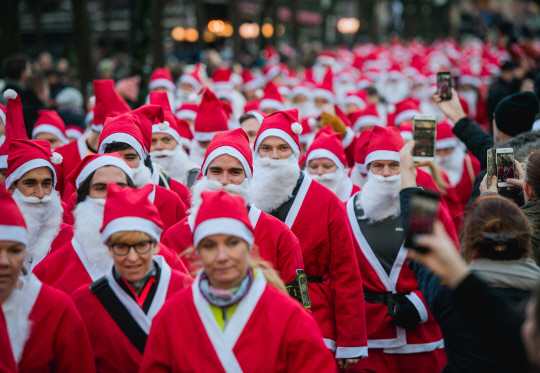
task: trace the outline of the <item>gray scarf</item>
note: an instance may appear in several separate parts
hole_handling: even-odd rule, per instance
[[[540,281],[540,269],[532,258],[522,258],[517,260],[502,261],[498,261],[487,259],[477,259],[471,262],[470,269],[477,274],[491,286],[498,288],[507,288],[525,291],[531,291],[537,286]]]

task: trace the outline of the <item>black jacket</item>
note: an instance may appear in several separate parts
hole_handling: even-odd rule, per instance
[[[493,138],[481,128],[478,124],[468,117],[465,117],[458,121],[454,126],[452,131],[456,137],[464,143],[469,151],[480,161],[481,169],[485,169],[487,166],[487,150],[493,148],[494,144]]]

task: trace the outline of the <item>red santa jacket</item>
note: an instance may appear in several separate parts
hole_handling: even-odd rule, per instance
[[[6,323],[2,309],[0,306],[0,346],[4,346],[0,350],[0,372],[5,373],[17,373],[17,365],[15,361],[9,337]]]
[[[465,155],[463,162],[463,167],[462,176],[458,183],[453,187],[455,188],[461,203],[465,207],[469,200],[474,184],[476,176],[480,173],[481,169],[480,163],[477,158],[467,152]]]
[[[26,307],[19,307],[19,313],[18,317],[27,318],[31,321],[30,332],[29,336],[25,343],[21,358],[18,364],[18,373],[33,373],[37,372],[90,373],[95,372],[92,349],[86,330],[80,316],[71,300],[67,295],[40,282],[32,273],[24,280],[25,284],[22,290],[26,301],[31,302],[31,307],[26,311]],[[7,307],[8,299],[2,307]]]
[[[71,296],[86,326],[92,347],[97,371],[101,372],[134,373],[138,372],[141,361],[142,355],[120,328],[102,304],[95,294],[91,292],[88,286],[82,286]],[[144,332],[148,335],[152,321],[167,299],[180,290],[190,286],[194,280],[188,275],[172,270],[160,256],[155,256],[154,260],[158,263],[161,271],[158,285],[148,313],[144,313],[141,308],[117,283],[112,276],[112,271],[106,275],[113,292],[121,294],[117,297]]]
[[[67,187],[70,190],[74,189],[67,180],[68,175],[72,172],[83,158],[89,154],[90,154],[87,146],[85,137],[81,136],[78,140],[69,143],[56,149],[55,152],[59,153],[63,158],[62,163],[54,166],[58,180],[55,188],[60,194],[62,198],[62,201],[67,202],[71,194],[68,190],[67,194],[64,192]]]
[[[154,319],[141,366],[140,372],[231,372],[258,372],[262,373],[297,372],[336,372],[335,362],[322,341],[322,336],[314,321],[297,302],[266,283],[264,276],[259,269],[250,289],[233,314],[224,331],[220,328],[211,309],[199,290],[199,276],[191,288],[180,291],[169,300]]]
[[[33,272],[41,281],[71,295],[80,287],[91,283],[104,276],[104,272],[94,269],[92,264],[88,260],[76,238],[73,238],[71,242],[65,245],[54,253],[48,256],[36,266]],[[160,244],[157,255],[162,255],[171,268],[180,272],[187,274],[187,270],[176,254],[166,247]]]
[[[271,263],[275,269],[279,272],[280,276],[285,283],[291,282],[296,276],[296,269],[304,269],[302,254],[298,239],[286,225],[278,219],[260,210],[254,206],[251,206],[249,216],[254,232],[255,245],[261,258]],[[188,223],[188,218],[186,218],[169,229],[163,238],[162,243],[170,248],[179,254],[186,250],[192,245],[193,239],[192,231]],[[193,266],[192,259],[186,256],[181,257],[191,274],[196,272],[197,268]],[[252,254],[257,254],[255,249]]]
[[[413,272],[406,264],[408,250],[402,246],[399,252],[389,275],[385,271],[360,229],[354,209],[354,196],[347,202],[348,223],[355,237],[355,245],[359,268],[362,275],[363,286],[366,291],[381,293],[387,292],[398,293],[410,293],[408,298],[417,309],[422,322],[412,331],[407,331],[400,327],[394,327],[390,325],[391,317],[387,314],[388,306],[381,303],[365,303],[365,307],[367,323],[368,343],[368,348],[383,348],[385,353],[415,353],[432,351],[436,349],[444,347],[442,335],[437,323],[427,308]]]
[[[304,177],[303,181],[286,218],[285,222],[300,241],[305,271],[308,277],[324,277],[323,283],[308,282],[309,293],[312,303],[312,312],[323,334],[327,347],[336,351],[336,358],[349,358],[367,356],[367,340],[362,281],[356,260],[352,235],[348,224],[344,205],[334,193],[308,177]]]
[[[444,180],[448,186],[444,195],[444,199],[448,207],[448,211],[453,221],[457,236],[459,237],[462,228],[463,220],[464,213],[465,209],[460,200],[455,187],[452,187],[450,180],[446,172],[440,166],[440,170]]]

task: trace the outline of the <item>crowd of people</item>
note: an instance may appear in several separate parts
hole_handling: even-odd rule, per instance
[[[269,46],[263,52],[264,68],[208,68],[202,63],[187,67],[176,80],[167,68],[156,68],[150,77],[146,104],[135,108],[126,95],[139,79],[118,85],[112,78],[93,81],[93,95],[87,99],[67,83],[56,89],[54,102],[36,110],[28,97],[32,66],[26,58],[17,55],[4,61],[6,83],[0,113],[0,267],[0,372],[396,372],[524,372],[540,370],[540,132],[537,67],[527,50],[497,46],[474,39],[461,45],[446,39],[427,45],[419,42],[363,45],[320,52],[313,67],[294,69],[282,62],[279,53]],[[438,206],[432,233],[411,237],[426,253],[405,246],[412,197],[420,189],[435,194]],[[434,161],[414,162],[413,118],[423,113],[437,117]],[[495,177],[487,181],[488,152],[495,148],[513,148],[515,176],[506,180],[510,187],[500,188]],[[437,72],[441,71],[452,73],[451,100],[442,100],[437,91]],[[49,97],[53,87],[43,79],[34,93]]]

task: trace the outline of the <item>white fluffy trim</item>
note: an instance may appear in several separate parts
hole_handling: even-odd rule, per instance
[[[17,98],[17,93],[12,89],[6,89],[8,90],[4,91],[3,95],[5,99],[11,99],[13,100]]]
[[[170,125],[168,121],[163,121],[165,122],[159,123],[158,128],[162,131],[163,131],[167,130],[170,126]]]
[[[50,157],[50,161],[55,165],[61,164],[63,160],[63,156],[58,153],[54,152],[52,153],[52,157]]]
[[[89,105],[91,106],[95,106],[96,99],[95,96],[91,96],[89,99]]]
[[[302,133],[303,129],[300,123],[296,122],[295,122],[291,124],[291,129],[293,133],[298,134],[298,135]]]
[[[197,100],[199,96],[198,97],[197,93],[193,92],[189,94],[188,99],[189,102],[193,102]]]
[[[258,99],[262,99],[260,98],[264,97],[264,93],[262,89],[261,90],[260,88],[255,90],[255,97]]]
[[[314,117],[310,117],[308,120],[308,124],[312,127],[314,127],[316,125],[317,121]]]

